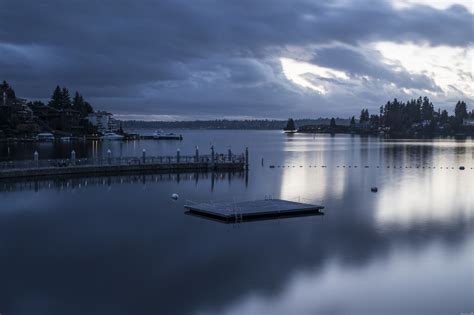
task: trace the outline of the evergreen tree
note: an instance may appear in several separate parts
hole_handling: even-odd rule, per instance
[[[448,112],[445,110],[443,110],[440,115],[440,123],[442,124],[446,124],[448,121]]]
[[[426,96],[423,99],[423,101],[421,107],[421,111],[422,119],[425,120],[431,120],[433,119],[433,115],[434,109],[433,105]]]
[[[458,123],[462,123],[463,119],[468,117],[467,106],[465,102],[463,101],[458,101],[455,106],[455,118]]]
[[[76,91],[72,102],[72,108],[80,112],[82,117],[84,117],[93,112],[93,108],[92,107],[89,103],[84,100],[83,96],[79,94],[80,93]]]
[[[291,118],[289,118],[286,126],[284,129],[284,130],[293,131],[291,130],[296,130],[296,127],[293,119]]]
[[[70,109],[71,107],[71,100],[68,89],[65,87],[64,86],[61,92],[61,108],[64,109]]]
[[[331,128],[335,128],[336,126],[336,122],[334,118],[331,118],[330,122],[330,126]]]
[[[379,127],[380,123],[380,119],[378,115],[371,115],[369,121],[371,127],[377,127],[375,128]]]
[[[73,109],[78,111],[81,112],[83,111],[84,105],[84,100],[82,96],[76,91],[73,99],[72,106]]]
[[[350,120],[350,126],[353,127],[356,125],[355,118],[353,115],[352,118]]]
[[[49,102],[48,101],[48,106],[58,109],[60,109],[62,104],[62,94],[61,90],[59,86],[57,86],[54,91]]]
[[[6,104],[4,105],[10,104],[17,99],[14,91],[12,87],[4,80],[2,84],[0,86],[0,101],[2,104],[3,106],[3,93],[5,93],[6,99],[5,98]]]
[[[91,104],[86,101],[85,100],[83,110],[83,114],[86,116],[91,113],[93,112],[93,108]]]
[[[363,109],[361,112],[360,117],[360,121],[361,125],[363,123],[367,123],[369,120],[369,114],[368,109]]]

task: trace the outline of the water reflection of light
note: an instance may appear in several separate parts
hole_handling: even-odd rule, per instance
[[[282,174],[280,190],[280,198],[297,201],[304,201],[308,199],[312,201],[316,200],[320,201],[326,197],[326,194],[330,192],[335,198],[339,198],[344,193],[346,172],[341,169],[336,170],[322,167],[328,163],[331,158],[324,152],[329,149],[323,144],[327,142],[308,139],[303,139],[304,141],[291,141],[285,143],[284,151],[294,151],[294,154],[287,154],[282,164],[288,166],[282,169]]]
[[[351,268],[332,260],[321,270],[304,271],[294,274],[279,293],[268,296],[251,293],[218,312],[200,312],[199,315],[223,314],[227,315],[248,314],[300,314],[304,315],[317,314],[447,314],[454,313],[453,306],[460,309],[468,308],[472,310],[471,296],[474,289],[472,267],[474,257],[471,253],[474,249],[474,241],[472,238],[464,243],[461,250],[447,254],[446,248],[434,243],[422,250],[398,249],[389,256],[375,260],[359,268]]]
[[[346,173],[343,169],[334,171],[319,167],[315,168],[308,168],[304,169],[288,168],[283,169],[280,192],[280,198],[296,201],[301,198],[302,203],[306,199],[315,200],[321,200],[325,198],[327,193],[330,193],[332,197],[338,198],[343,195],[345,187],[345,179]]]
[[[460,170],[451,170],[443,169],[445,170],[421,171],[414,173],[408,173],[394,182],[391,182],[392,178],[388,178],[385,187],[379,192],[378,199],[376,206],[375,218],[378,224],[384,225],[389,224],[395,224],[405,226],[432,221],[439,221],[444,222],[453,220],[461,216],[466,219],[474,218],[474,202],[472,193],[474,190],[474,183],[470,177],[472,175],[465,173],[462,175],[454,174]]]
[[[439,139],[435,139],[431,141],[409,140],[401,140],[397,141],[393,140],[389,141],[383,141],[383,145],[387,147],[408,146],[424,147],[437,148],[467,148],[474,149],[474,142],[469,140],[463,140],[465,141],[459,140]]]

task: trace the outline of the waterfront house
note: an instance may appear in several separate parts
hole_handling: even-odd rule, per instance
[[[474,118],[464,118],[463,121],[463,125],[466,126],[474,127]]]
[[[42,132],[44,133],[39,133],[36,138],[37,141],[44,142],[50,142],[55,140],[53,139],[55,139],[53,134],[48,132]]]
[[[111,131],[116,131],[119,129],[119,125],[115,119],[113,118],[113,114],[103,111],[98,111],[92,113],[87,116],[87,119],[92,126],[96,127],[99,132],[103,133]]]

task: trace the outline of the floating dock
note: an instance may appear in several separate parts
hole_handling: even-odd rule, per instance
[[[262,200],[238,202],[212,203],[200,203],[189,205],[185,205],[188,214],[202,217],[228,223],[261,220],[276,218],[312,215],[320,215],[325,214],[321,211],[325,207],[318,205],[308,204],[278,199],[269,199],[267,200]]]

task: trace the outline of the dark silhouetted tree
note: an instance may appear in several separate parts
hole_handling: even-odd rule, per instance
[[[49,102],[48,101],[48,106],[58,109],[60,109],[62,104],[62,94],[61,90],[59,86],[57,86],[53,92],[53,93]]]
[[[378,128],[380,124],[380,117],[377,115],[371,115],[369,121],[371,127],[373,127]]]
[[[445,110],[443,110],[440,115],[440,116],[439,120],[441,124],[446,124],[448,121],[449,116],[447,111]]]
[[[458,123],[462,123],[463,119],[468,118],[467,106],[465,102],[463,101],[458,101],[455,106],[455,118]]]
[[[61,92],[61,108],[64,109],[70,109],[72,105],[71,102],[71,100],[68,89],[65,87],[64,86]]]
[[[356,125],[355,118],[353,115],[350,120],[350,126],[353,127]]]
[[[296,130],[296,127],[293,119],[291,118],[289,118],[287,122],[287,124],[285,128],[283,129],[289,131]]]
[[[423,99],[423,101],[421,107],[421,115],[423,120],[432,120],[433,118],[434,109],[433,105],[426,96]]]
[[[84,105],[84,100],[82,96],[76,91],[72,102],[72,106],[74,110],[81,111]]]
[[[10,104],[16,100],[16,97],[15,92],[11,86],[4,80],[2,84],[0,86],[0,101],[2,105],[4,100],[3,97],[3,93],[5,93],[6,98],[5,96],[6,105]]]
[[[365,123],[369,122],[369,114],[368,109],[363,109],[361,112],[359,121],[360,121],[361,125],[363,123]]]

